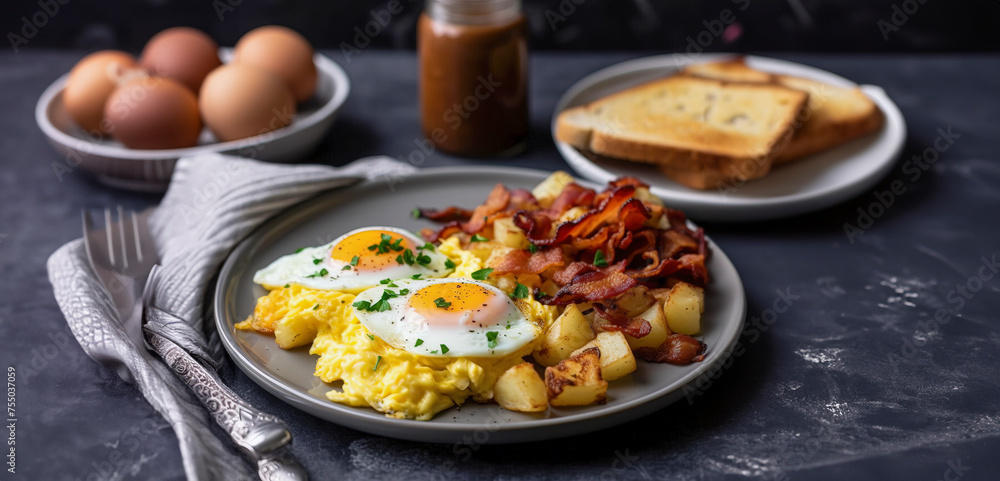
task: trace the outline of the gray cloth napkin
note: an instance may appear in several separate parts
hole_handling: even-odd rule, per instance
[[[383,156],[362,159],[340,168],[317,165],[280,165],[214,154],[179,159],[168,191],[149,219],[162,267],[160,286],[155,294],[156,307],[185,321],[158,326],[164,334],[212,370],[224,363],[217,332],[206,338],[206,294],[211,280],[232,248],[256,227],[275,214],[322,191],[347,186],[365,179],[394,182],[416,169]],[[247,480],[255,476],[245,461],[235,454],[228,440],[220,440],[210,429],[212,420],[188,389],[159,358],[129,337],[108,293],[89,264],[82,238],[60,247],[48,260],[48,273],[58,303],[76,339],[92,359],[118,372],[126,381],[134,383],[150,403],[173,426],[178,439],[188,480]]]

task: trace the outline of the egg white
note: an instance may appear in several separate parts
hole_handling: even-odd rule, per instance
[[[374,287],[359,294],[355,299],[355,303],[366,302],[373,305],[382,299],[384,291],[388,289],[398,294],[405,290],[409,290],[408,294],[386,299],[390,309],[380,312],[354,308],[354,314],[367,329],[393,347],[418,355],[430,357],[500,357],[514,353],[537,338],[541,333],[540,327],[528,320],[503,291],[489,284],[473,280],[449,278],[424,280],[401,280],[394,283],[397,287],[383,286]],[[504,308],[497,318],[461,326],[431,326],[424,317],[409,306],[409,300],[419,289],[437,283],[467,283],[487,288],[495,297],[491,298],[493,302],[504,302]],[[496,332],[496,346],[489,347],[488,332]],[[443,352],[442,345],[447,346],[447,353]],[[418,339],[422,342],[417,346]]]
[[[424,278],[436,278],[445,276],[452,270],[445,266],[449,258],[435,250],[424,249],[413,253],[427,255],[431,260],[427,265],[415,263],[411,265],[401,264],[375,271],[360,271],[356,268],[344,269],[350,264],[333,260],[330,255],[332,249],[340,242],[355,233],[370,230],[383,230],[393,232],[408,238],[420,247],[426,242],[406,230],[384,226],[372,226],[353,230],[322,246],[304,248],[295,253],[283,256],[255,273],[253,281],[271,290],[292,284],[318,290],[333,290],[351,293],[356,293],[368,288],[379,285],[382,280],[387,279],[397,280],[419,275]],[[323,268],[327,274],[321,276]]]

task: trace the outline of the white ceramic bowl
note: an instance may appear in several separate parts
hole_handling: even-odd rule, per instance
[[[36,121],[55,149],[65,156],[65,165],[69,168],[79,168],[94,173],[101,182],[126,189],[150,191],[164,191],[169,182],[176,160],[181,157],[214,152],[278,162],[288,162],[300,159],[311,151],[321,142],[350,91],[349,79],[341,67],[325,56],[316,53],[314,60],[318,74],[317,87],[312,99],[301,105],[291,125],[275,131],[243,139],[219,143],[207,128],[202,132],[198,146],[180,149],[147,150],[129,149],[111,138],[96,139],[76,125],[65,110],[61,97],[69,74],[63,75],[45,90],[37,103],[35,113]],[[220,48],[220,56],[225,62],[232,58],[232,48]]]

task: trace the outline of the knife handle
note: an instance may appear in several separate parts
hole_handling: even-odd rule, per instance
[[[146,328],[146,339],[149,345],[184,382],[198,398],[214,419],[229,435],[233,441],[247,457],[257,464],[259,477],[263,481],[307,481],[307,473],[290,452],[291,434],[286,425],[277,417],[257,410],[222,383],[216,374],[203,366],[184,350],[168,339]]]

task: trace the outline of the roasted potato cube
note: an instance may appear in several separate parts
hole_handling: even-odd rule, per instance
[[[659,287],[650,289],[650,293],[657,301],[661,303],[665,302],[668,297],[672,287]]]
[[[494,221],[494,239],[499,242],[509,247],[516,249],[527,249],[529,246],[529,242],[523,230],[516,226],[512,218],[502,218]]]
[[[630,289],[623,294],[609,306],[624,314],[628,318],[637,317],[649,309],[650,306],[657,303],[656,299],[648,288],[640,285]]]
[[[553,406],[579,406],[605,402],[608,383],[601,377],[600,360],[600,352],[598,348],[590,348],[577,355],[563,360],[554,366],[545,368],[545,381],[549,403]]]
[[[554,224],[557,224],[574,220],[586,214],[589,210],[587,207],[576,206],[569,209],[560,216],[559,220]]]
[[[542,379],[536,371],[532,363],[526,362],[511,367],[499,377],[494,387],[494,398],[499,405],[507,410],[525,412],[535,412],[547,410],[548,400],[546,386]]]
[[[595,339],[572,353],[571,357],[575,356],[592,347],[597,347],[600,351],[600,362],[602,378],[607,381],[612,381],[620,378],[636,370],[636,360],[624,334],[618,331],[599,332]]]
[[[494,281],[497,287],[505,292],[510,293],[516,288],[517,281],[515,274],[508,274],[496,275],[494,274],[492,278]]]
[[[574,182],[574,178],[564,171],[556,171],[535,187],[532,191],[533,196],[535,197],[541,207],[546,208],[550,206],[555,198],[558,197],[565,187],[569,184]]]
[[[659,303],[655,303],[637,317],[645,320],[650,323],[651,329],[650,333],[643,337],[637,338],[626,335],[627,343],[634,349],[640,347],[651,347],[655,348],[661,345],[672,332],[669,328],[661,307]]]
[[[645,203],[653,205],[663,206],[664,205],[662,201],[659,197],[655,195],[650,192],[649,188],[645,187],[637,187],[633,196]]]
[[[551,296],[555,295],[559,291],[559,286],[551,280],[545,280],[541,285],[540,289],[544,293]]]
[[[589,321],[583,316],[577,306],[570,304],[553,323],[546,332],[540,345],[533,354],[535,360],[545,366],[552,366],[569,357],[572,352],[595,338],[594,333]]]
[[[685,282],[679,282],[671,289],[670,294],[664,302],[663,308],[670,330],[679,334],[694,335],[700,333],[700,325],[701,315],[704,309],[704,289]]]

